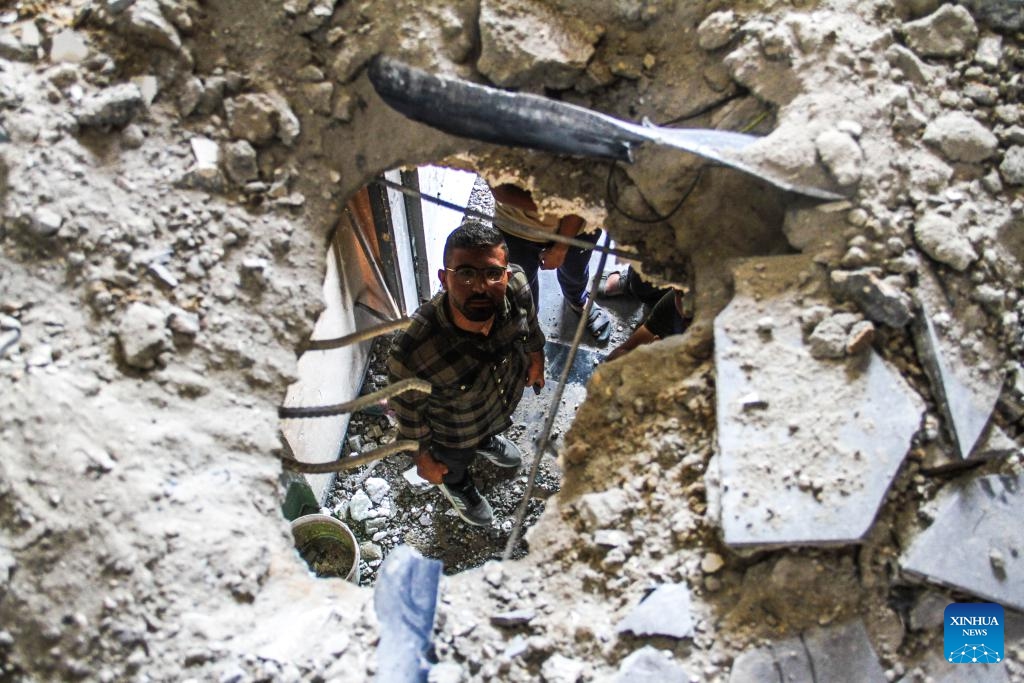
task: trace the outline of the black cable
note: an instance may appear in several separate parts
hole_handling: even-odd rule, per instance
[[[606,199],[609,205],[621,214],[632,221],[644,224],[652,224],[667,221],[679,210],[696,187],[702,176],[704,169],[711,164],[702,165],[697,170],[693,180],[672,209],[666,215],[656,215],[652,218],[644,218],[632,215],[622,208],[618,203],[617,192],[614,188],[613,177],[617,162],[612,161],[609,165],[609,170],[606,183]]]

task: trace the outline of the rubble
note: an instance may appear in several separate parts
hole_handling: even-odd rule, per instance
[[[1007,579],[1021,571],[1022,555],[1020,545],[1019,523],[1024,505],[1020,496],[1021,476],[992,475],[971,478],[951,484],[935,504],[936,509],[933,524],[916,536],[900,558],[900,567],[909,575],[956,589],[1018,611],[1024,610],[1024,591],[1019,583]]]
[[[616,626],[616,631],[620,633],[629,632],[638,636],[651,635],[667,636],[674,638],[686,638],[693,635],[693,619],[691,615],[691,600],[689,588],[683,584],[669,584],[659,586],[638,605],[631,610]]]

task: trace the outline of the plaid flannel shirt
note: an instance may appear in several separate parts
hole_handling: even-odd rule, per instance
[[[510,265],[510,277],[503,306],[497,311],[493,327],[487,336],[461,330],[453,324],[447,308],[447,292],[441,291],[412,315],[413,323],[395,339],[388,360],[391,382],[413,377],[429,381],[434,391],[429,395],[412,392],[389,399],[396,416],[400,438],[419,441],[424,447],[432,443],[454,449],[473,448],[486,438],[507,429],[511,424],[510,417],[522,397],[530,353],[543,350],[545,338],[539,326],[530,288],[519,266]]]

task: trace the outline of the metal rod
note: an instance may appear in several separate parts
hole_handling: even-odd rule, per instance
[[[414,391],[427,394],[432,393],[432,387],[430,383],[424,380],[413,377],[389,385],[375,392],[361,396],[348,402],[324,406],[296,407],[278,407],[278,419],[303,419],[335,416],[347,413],[356,412],[372,405],[383,404],[386,399],[408,391]]]
[[[397,320],[393,320],[336,338],[312,340],[308,340],[299,345],[296,353],[300,354],[310,351],[323,351],[341,348],[399,330],[405,329],[411,324],[412,320],[406,316]]]
[[[550,436],[554,421],[557,415],[563,392],[587,323],[588,316],[593,304],[593,294],[596,290],[605,266],[608,252],[604,250],[601,254],[598,267],[595,271],[590,284],[590,294],[584,307],[557,387],[550,403],[551,409],[537,442],[534,461],[532,465],[523,499],[516,513],[516,519],[503,553],[502,560],[509,560],[519,539],[525,519],[528,503],[532,495],[541,460],[548,447]],[[610,235],[605,233],[605,247],[610,242]]]
[[[628,259],[636,260],[639,256],[635,251],[626,250],[609,247],[607,239],[605,246],[598,246],[593,243],[571,237],[541,231],[519,222],[494,216],[466,207],[461,206],[384,179],[379,178],[372,181],[408,195],[420,198],[443,207],[500,225],[506,224],[514,226],[516,230],[544,241],[560,242],[572,246],[587,250],[592,250]]]
[[[354,456],[345,457],[335,461],[320,463],[308,463],[296,460],[280,453],[276,453],[284,468],[306,474],[320,474],[338,472],[358,467],[397,453],[418,450],[420,446],[418,441],[404,440],[394,442],[370,451]]]

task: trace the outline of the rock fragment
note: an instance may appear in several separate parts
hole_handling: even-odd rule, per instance
[[[881,273],[876,269],[866,268],[853,271],[833,271],[830,278],[835,291],[844,298],[855,303],[869,320],[896,328],[903,328],[913,317],[911,298],[890,280],[879,277]]]
[[[684,584],[664,584],[659,586],[639,604],[631,610],[629,614],[615,626],[618,633],[630,632],[638,636],[651,635],[666,636],[674,638],[687,638],[693,634],[693,618],[691,614],[691,599],[688,587]]]
[[[622,660],[614,679],[614,683],[664,683],[670,681],[686,681],[691,679],[690,675],[675,659],[671,653],[653,647],[649,645],[645,645]]]
[[[128,29],[153,46],[179,53],[181,49],[181,40],[175,28],[162,15],[159,4],[156,0],[136,0],[128,10],[127,15]]]
[[[862,175],[863,153],[856,140],[848,134],[835,130],[829,130],[816,137],[815,144],[819,156],[838,185],[845,187],[850,187],[858,183]]]
[[[390,486],[386,480],[378,477],[370,477],[364,483],[364,489],[374,504],[378,505],[384,502],[390,492]]]
[[[361,490],[357,490],[349,502],[349,513],[352,519],[357,522],[364,521],[372,516],[371,510],[373,503],[367,494]]]
[[[578,503],[580,515],[589,529],[602,529],[612,527],[621,521],[622,514],[628,506],[628,499],[625,493],[619,489],[612,489],[604,492],[584,494]]]
[[[81,126],[105,128],[114,127],[120,128],[130,123],[143,106],[143,97],[138,87],[132,83],[125,83],[104,89],[98,93],[87,98],[83,101],[76,115],[76,119]]]
[[[861,620],[837,626],[811,629],[797,637],[773,642],[769,646],[745,651],[733,662],[729,683],[742,683],[746,681],[765,681],[848,680],[851,672],[857,672],[857,680],[870,681],[887,680]]]
[[[938,117],[927,125],[923,138],[924,142],[936,146],[948,160],[972,163],[982,162],[993,155],[998,147],[998,139],[988,128],[977,120],[961,112],[952,112]]]
[[[490,620],[491,624],[500,627],[511,627],[527,625],[536,617],[536,612],[531,609],[520,609],[491,615]]]
[[[936,211],[932,211],[919,218],[915,223],[913,231],[916,242],[924,252],[934,260],[947,265],[959,271],[964,271],[979,257],[970,241],[953,219]]]
[[[704,19],[697,28],[699,46],[706,51],[712,51],[726,46],[732,39],[738,27],[735,13],[730,10],[714,12]]]
[[[229,178],[241,186],[250,181],[258,179],[258,173],[257,152],[247,140],[238,140],[222,146],[224,169]]]
[[[582,677],[584,670],[584,664],[574,659],[572,659],[560,654],[555,654],[548,658],[541,667],[541,678],[546,683],[577,683]]]
[[[1003,160],[998,168],[1003,181],[1009,185],[1017,186],[1024,185],[1024,146],[1016,145],[1011,147],[1005,152]]]
[[[904,572],[931,582],[954,588],[1019,611],[1024,609],[1024,584],[1007,578],[1021,575],[1024,570],[1024,543],[1019,532],[1021,520],[1024,516],[1024,498],[1021,494],[1024,479],[1020,474],[1010,475],[991,475],[966,479],[950,484],[938,499],[934,523],[915,537],[899,561]],[[998,552],[1004,564],[1002,571],[993,566],[991,558],[994,551]]]
[[[56,63],[79,63],[85,60],[89,54],[89,48],[83,37],[74,30],[64,30],[53,36],[50,51],[50,61]]]
[[[119,326],[117,334],[125,361],[129,365],[142,369],[150,369],[154,367],[157,356],[168,348],[169,336],[165,323],[165,315],[160,309],[140,302],[134,302],[126,310]]]
[[[978,39],[978,28],[969,11],[960,5],[946,4],[930,15],[919,20],[905,23],[902,28],[908,46],[915,52],[923,57],[959,57],[974,47]]]
[[[225,108],[229,128],[233,136],[246,140],[258,146],[266,144],[273,140],[277,130],[276,123],[276,107],[270,97],[264,94],[244,94],[225,101]]]
[[[496,84],[503,87],[515,87],[530,83],[542,83],[549,88],[564,89],[571,87],[583,72],[594,53],[593,44],[597,38],[583,22],[554,14],[546,5],[532,0],[516,3],[506,3],[499,0],[486,0],[481,5],[479,22],[480,28],[481,53],[477,66],[480,71]]]

